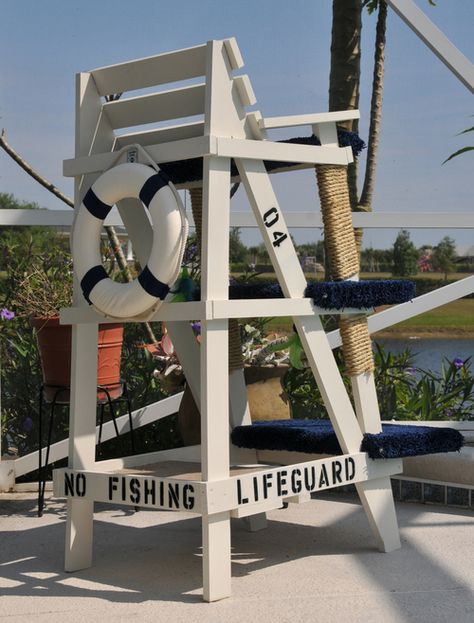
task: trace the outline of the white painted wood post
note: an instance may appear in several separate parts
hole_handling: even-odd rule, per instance
[[[72,353],[69,448],[69,468],[82,470],[93,470],[95,465],[97,393],[97,354],[98,324],[72,325]],[[66,540],[65,551],[65,571],[74,571],[92,566],[93,526],[93,501],[80,499],[84,492],[82,488],[84,483],[75,483],[75,498],[69,498],[67,504]]]
[[[399,529],[395,509],[390,477],[383,477],[372,481],[364,482],[356,485],[357,490],[379,549],[386,552],[391,551],[400,547]],[[364,373],[351,377],[351,384],[354,401],[355,411],[362,433],[378,433],[382,431],[382,426],[374,376],[372,370]],[[321,140],[321,145],[328,146],[338,146],[337,128],[335,123],[321,123],[312,126],[313,132]],[[358,280],[359,274],[351,279]]]
[[[306,284],[305,277],[288,234],[283,215],[263,164],[259,162],[237,159],[236,163],[243,181],[258,224],[281,286],[285,296],[302,297]],[[295,317],[294,322],[301,340],[340,444],[344,452],[359,452],[362,437],[362,429],[357,420],[332,353],[330,345],[318,316],[310,317]],[[372,486],[370,482],[358,484],[357,489],[379,548],[383,551],[390,551],[400,546],[398,529],[391,487],[390,478],[385,477],[376,480]],[[366,385],[361,387],[362,379],[358,379],[356,386],[358,406],[362,408],[363,394],[367,388],[367,399],[371,401],[367,416],[367,424],[380,427],[380,418],[375,425],[378,410],[372,374],[370,379],[365,379]],[[274,245],[275,236],[287,235],[282,244]],[[275,220],[274,226],[268,226]]]
[[[72,326],[71,372],[69,431],[69,466],[76,469],[93,469],[95,464],[97,391],[97,356],[98,324],[80,324]],[[87,155],[96,151],[110,150],[113,142],[113,131],[107,121],[101,114],[101,101],[94,81],[90,73],[81,73],[76,76],[76,106],[75,151],[76,157]],[[82,489],[76,487],[77,498],[67,499],[67,510],[65,552],[65,571],[73,571],[89,567],[92,563],[93,529],[93,501],[81,500]],[[75,208],[79,206],[84,194],[97,176],[97,174],[75,178]],[[76,279],[74,285],[74,301],[76,305],[86,306]]]
[[[202,320],[201,325],[201,346],[200,350],[201,372],[201,429],[202,479],[208,481],[229,478],[229,386],[228,363],[228,320]],[[204,157],[204,187],[203,198],[201,286],[202,300],[227,299],[229,274],[229,212],[230,160],[226,158]],[[230,595],[231,587],[230,511],[213,515],[202,514],[203,561],[203,596],[205,601],[215,601]]]
[[[265,244],[285,296],[299,298],[303,297],[306,286],[306,280],[284,221],[284,217],[277,200],[263,162],[236,159],[236,164],[245,187]],[[327,408],[340,444],[345,452],[358,452],[362,438],[362,433],[357,421],[319,317],[315,315],[304,317],[293,317],[296,327]],[[274,246],[275,236],[280,234],[286,237],[281,244]]]
[[[358,493],[367,516],[370,526],[375,537],[378,549],[383,552],[389,552],[400,548],[401,545],[390,477],[382,477],[355,484]]]
[[[242,425],[251,425],[251,416],[247,396],[247,391],[243,369],[239,369],[237,370],[233,370],[229,375],[229,395],[230,417],[231,428]]]

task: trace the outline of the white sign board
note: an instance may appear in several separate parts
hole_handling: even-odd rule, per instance
[[[265,469],[259,468],[255,471],[217,481],[190,480],[120,472],[88,472],[69,469],[60,469],[54,471],[54,492],[56,497],[81,498],[110,503],[161,509],[185,511],[202,514],[210,514],[247,507],[258,509],[258,505],[263,505],[267,508],[278,508],[286,499],[307,498],[311,493],[344,485],[364,481],[370,478],[387,476],[401,471],[401,460],[370,460],[364,452],[309,461],[287,466]]]

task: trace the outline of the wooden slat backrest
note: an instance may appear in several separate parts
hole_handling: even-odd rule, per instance
[[[199,84],[157,93],[104,103],[103,110],[114,129],[134,126],[203,114],[204,110],[205,84]]]
[[[116,138],[116,143],[115,148],[120,149],[125,146],[131,145],[137,143],[144,147],[151,145],[192,138],[203,136],[204,130],[204,121],[199,121],[194,123],[187,123],[169,126],[162,128],[154,129],[147,131],[134,132],[120,135]]]
[[[210,134],[212,125],[215,133],[218,124],[223,135],[257,138],[245,122],[246,113],[244,107],[255,104],[255,97],[248,76],[244,75],[233,77],[231,72],[242,67],[243,63],[236,41],[232,38],[220,41],[211,41],[206,44],[155,56],[92,70],[90,73],[99,96],[121,93],[120,98],[101,103],[102,114],[98,124],[105,124],[113,131],[131,127],[126,136],[115,133],[114,150],[135,143],[146,145],[158,144]],[[129,96],[132,91],[161,86],[173,82],[173,88],[169,90],[160,89],[156,92]],[[176,86],[181,81],[202,77],[204,81],[199,84]],[[145,131],[140,127],[135,133],[132,128],[152,123],[161,124],[161,126]],[[165,128],[162,123],[184,118],[187,121]],[[189,123],[188,117],[202,116],[200,121]],[[209,121],[211,113],[215,121]],[[225,123],[218,123],[219,118]],[[229,118],[233,120],[229,126]]]
[[[91,72],[97,87],[99,94],[103,96],[146,88],[193,78],[205,75],[206,69],[205,62],[206,44],[162,54],[150,57],[92,70]]]

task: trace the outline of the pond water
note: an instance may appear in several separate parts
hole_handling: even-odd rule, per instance
[[[401,339],[389,338],[375,340],[380,344],[388,351],[395,353],[399,353],[408,348],[416,356],[414,362],[417,367],[427,370],[430,369],[437,372],[441,371],[441,366],[446,357],[451,360],[458,358],[465,359],[472,357],[472,369],[474,369],[474,339],[459,339],[405,338]]]

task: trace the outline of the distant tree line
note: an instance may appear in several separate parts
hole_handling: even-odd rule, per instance
[[[397,277],[407,277],[426,272],[441,272],[446,280],[449,274],[463,268],[458,263],[455,241],[448,236],[443,237],[436,246],[427,245],[417,248],[411,240],[408,230],[400,230],[393,245],[390,249],[377,249],[371,248],[363,249],[361,253],[361,271],[372,273],[388,272]],[[267,251],[263,242],[259,245],[247,247],[241,240],[241,231],[238,226],[231,229],[230,240],[230,261],[235,270],[260,269],[271,264]],[[295,248],[301,262],[305,264],[308,259],[314,260],[319,269],[324,268],[325,264],[325,255],[324,242],[320,240],[314,243],[295,244]],[[472,265],[465,265],[466,270],[473,269]]]
[[[363,249],[361,253],[361,271],[371,273],[387,272],[399,277],[408,277],[420,273],[441,272],[446,280],[449,274],[457,271],[468,272],[474,269],[473,258],[467,258],[465,265],[460,264],[456,252],[455,241],[448,236],[443,237],[436,246],[427,245],[417,248],[411,240],[408,230],[400,230],[391,249],[377,249],[371,248]],[[247,247],[241,238],[241,227],[232,227],[230,233],[230,261],[234,271],[243,272],[250,270],[260,271],[272,265],[264,243]],[[0,229],[0,247],[3,251],[0,255],[0,271],[8,266],[7,248],[11,254],[12,249],[18,248],[18,244],[13,244],[13,238],[18,236],[24,240],[19,248],[29,248],[32,244],[41,245],[41,241],[52,239],[60,241],[54,228],[31,227],[10,227]],[[292,238],[297,253],[303,266],[310,272],[325,270],[325,249],[323,240],[310,243],[297,244]],[[6,193],[0,193],[0,209],[39,209],[38,204],[18,201],[14,196]],[[62,245],[67,244],[65,240],[60,240]]]

